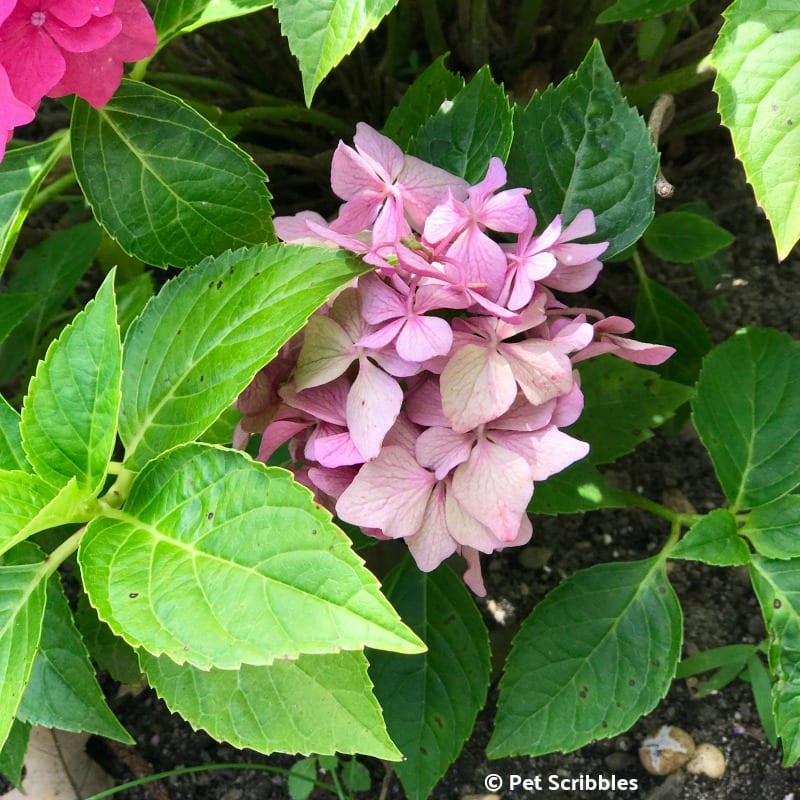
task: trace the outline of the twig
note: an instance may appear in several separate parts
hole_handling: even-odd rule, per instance
[[[656,147],[661,134],[669,125],[674,117],[674,97],[670,94],[662,94],[657,97],[650,115],[647,126],[651,139]],[[668,198],[674,194],[675,188],[664,176],[659,162],[659,165],[655,185],[655,191],[659,197]]]

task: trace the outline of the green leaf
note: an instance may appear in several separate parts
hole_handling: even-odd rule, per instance
[[[777,747],[778,737],[772,703],[771,680],[768,672],[762,661],[761,657],[756,653],[749,660],[747,664],[747,674],[750,681],[758,716],[767,739],[772,747]]]
[[[676,671],[675,678],[679,679],[711,671],[724,666],[737,665],[742,668],[748,660],[757,651],[757,645],[737,644],[712,648],[681,660]]]
[[[663,15],[691,4],[692,0],[617,0],[614,4],[601,13],[596,20],[598,24],[625,21],[640,20]]]
[[[176,36],[189,32],[207,24],[244,15],[273,5],[272,0],[159,0],[156,6],[154,21],[158,35],[159,49]]]
[[[654,372],[610,355],[606,355],[580,364],[581,384],[586,400],[583,415],[569,430],[570,434],[589,442],[591,447],[587,460],[593,464],[608,463],[633,450],[636,445],[652,436],[652,429],[664,424],[682,404],[692,396],[689,387],[662,379]]]
[[[135,743],[107,706],[83,641],[74,623],[71,610],[57,576],[47,582],[47,596],[42,635],[32,672],[17,713],[19,719],[30,724],[76,732],[84,731],[129,744]]]
[[[388,115],[383,133],[392,139],[405,151],[409,151],[412,141],[418,132],[437,112],[446,100],[452,100],[465,86],[463,78],[447,69],[443,64],[447,55],[443,55],[426,68],[407,89],[399,103]]]
[[[39,299],[37,295],[32,293],[5,293],[0,296],[0,354],[2,354],[2,343],[22,322],[36,305]]]
[[[118,307],[118,320],[121,333],[123,337],[132,323],[142,312],[154,293],[153,275],[148,272],[142,274],[118,287],[116,291]]]
[[[314,789],[317,773],[317,757],[306,757],[297,761],[292,767],[287,778],[287,787],[291,800],[306,800]]]
[[[186,267],[209,255],[221,253],[228,249],[273,240],[271,196],[265,185],[266,177],[250,158],[205,119],[178,98],[141,83],[124,79],[110,102],[98,110],[77,99],[72,116],[72,149],[74,166],[79,182],[99,222],[126,252],[152,265]]]
[[[509,185],[533,188],[529,200],[543,226],[561,212],[568,223],[583,209],[591,208],[596,215],[597,231],[591,240],[610,242],[603,258],[615,255],[637,241],[653,217],[654,187],[658,158],[643,119],[625,100],[606,63],[599,45],[595,42],[579,68],[556,87],[550,87],[541,96],[536,92],[526,107],[516,107],[514,117],[514,137],[508,160]]]
[[[664,377],[691,386],[695,384],[703,357],[712,347],[711,337],[706,327],[696,312],[672,292],[655,281],[645,278],[640,283],[636,314],[636,337],[641,340],[672,346],[677,351],[663,364],[652,368]]]
[[[565,513],[574,513],[605,508],[622,508],[628,504],[624,494],[610,487],[596,467],[584,459],[541,482],[535,484],[533,499],[529,507],[529,512],[553,515]]]
[[[757,200],[770,221],[780,261],[786,257],[800,236],[800,160],[796,157],[800,146],[800,98],[797,75],[800,64],[800,9],[794,2],[777,5],[769,0],[734,0],[723,14],[725,21],[711,53],[712,63],[717,71],[714,88],[719,97],[719,110],[723,123],[730,129],[735,151],[742,163]]]
[[[208,444],[217,444],[227,446],[231,445],[236,424],[242,419],[242,414],[233,407],[228,407],[220,416],[198,439],[201,441]]]
[[[21,789],[22,778],[25,756],[27,752],[31,726],[21,722],[15,719],[4,745],[0,750],[0,773],[13,783],[17,789]]]
[[[777,733],[783,743],[783,766],[792,766],[800,757],[800,560],[772,560],[752,555],[750,572],[752,582],[761,607],[768,634],[768,655],[769,665],[774,681],[772,688],[773,705]]]
[[[751,511],[742,530],[758,552],[767,558],[780,559],[800,558],[800,496],[792,493]]]
[[[424,800],[457,756],[473,728],[477,714],[485,702],[489,679],[489,646],[486,628],[471,596],[461,580],[445,565],[430,573],[421,572],[407,555],[385,580],[385,592],[405,621],[428,645],[428,652],[415,656],[375,653],[370,655],[370,673],[375,684],[375,692],[383,709],[389,733],[405,757],[395,768],[409,800]]]
[[[239,748],[245,747],[267,754],[275,751],[325,754],[358,752],[389,760],[397,760],[401,756],[386,734],[379,706],[372,693],[364,654],[346,652],[324,655],[301,655],[295,660],[279,660],[268,666],[243,665],[239,670],[211,669],[207,671],[186,665],[180,667],[165,656],[157,657],[141,652],[141,663],[150,683],[170,709],[181,714],[196,728],[201,728],[217,739],[227,741]],[[292,626],[297,619],[290,617]]]
[[[235,400],[260,368],[274,357],[283,343],[304,326],[309,316],[326,301],[330,294],[366,268],[342,251],[279,245],[245,249],[207,260],[166,284],[129,330],[125,340],[120,435],[126,447],[126,467],[137,471],[152,457],[177,444],[190,441],[202,434]]]
[[[316,89],[331,70],[365,38],[397,4],[397,0],[273,0],[278,11],[282,33],[288,40],[290,50],[299,62],[306,104],[310,106]]]
[[[74,476],[79,487],[94,495],[102,488],[116,439],[117,416],[119,411],[122,354],[119,332],[117,325],[112,273],[103,283],[96,296],[50,346],[44,361],[40,363],[24,400],[21,418],[22,443],[29,461],[36,472],[55,486],[63,486]]]
[[[0,274],[1,276],[12,251],[18,235],[42,182],[67,148],[67,139],[60,134],[47,141],[7,151],[0,167]]]
[[[0,686],[0,749],[4,746],[9,735],[26,686],[30,676],[41,634],[45,607],[46,570],[42,562],[28,563],[44,555],[40,549],[29,543],[25,543],[0,558]]]
[[[738,534],[736,518],[727,509],[715,509],[696,522],[682,539],[669,553],[669,557],[674,558],[699,561],[716,566],[737,566],[749,563],[750,554],[747,546]]]
[[[410,153],[465,179],[471,183],[477,182],[485,176],[490,158],[494,156],[506,161],[513,136],[513,116],[506,93],[492,78],[488,67],[483,66],[464,89],[453,96],[452,102],[441,108],[414,134]]]
[[[693,404],[693,418],[695,426],[712,459],[718,479],[734,511],[764,505],[789,492],[800,483],[800,461],[797,456],[800,439],[800,404],[797,399],[800,388],[800,348],[790,336],[775,330],[754,328],[741,331],[711,351],[704,360]]]
[[[100,620],[85,593],[80,593],[78,600],[78,604],[75,614],[75,621],[92,659],[100,669],[107,671],[112,678],[122,684],[137,685],[144,683],[137,653],[121,637],[115,636],[108,626]]]
[[[6,471],[13,470],[32,471],[25,455],[21,440],[19,415],[8,403],[5,398],[0,395],[0,470]]]
[[[92,519],[80,544],[79,559],[86,590],[101,619],[132,646],[203,668],[237,669],[241,664],[268,665],[276,659],[294,659],[301,653],[328,653],[368,646],[420,653],[421,643],[402,623],[379,590],[378,583],[350,548],[349,540],[332,523],[329,513],[313,502],[310,492],[292,481],[288,471],[266,467],[237,451],[197,444],[178,447],[149,463],[133,482],[124,510],[105,509],[106,518]]]
[[[346,787],[352,792],[364,792],[369,791],[371,784],[371,777],[367,768],[354,757],[342,763],[341,773],[342,779]]]
[[[678,263],[691,263],[712,255],[730,245],[736,239],[732,234],[706,217],[686,211],[674,211],[657,215],[643,234],[643,242],[652,253],[663,260]]]
[[[680,605],[667,579],[664,559],[657,557],[642,561],[602,564],[577,572],[548,594],[534,609],[515,638],[500,687],[496,727],[486,753],[492,758],[521,754],[532,755],[572,751],[597,738],[607,738],[627,730],[638,718],[650,711],[667,692],[680,656],[682,629]]]
[[[8,284],[9,298],[19,298],[32,293],[37,299],[35,308],[0,346],[0,382],[12,379],[27,358],[32,368],[39,353],[43,353],[49,338],[42,345],[42,340],[47,329],[63,312],[63,304],[73,292],[78,282],[90,267],[100,244],[101,230],[95,222],[87,222],[53,234],[39,244],[25,251],[16,266]]]
[[[75,480],[71,479],[59,490],[38,476],[26,471],[0,471],[0,495],[3,499],[3,504],[0,508],[0,555],[33,534],[48,528],[70,522],[84,521],[91,516],[86,492],[78,488]]]

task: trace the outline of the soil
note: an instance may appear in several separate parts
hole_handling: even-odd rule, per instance
[[[487,793],[484,780],[490,773],[528,777],[574,779],[574,787],[555,790],[499,792],[502,798],[641,798],[648,800],[793,800],[800,797],[800,767],[782,768],[780,751],[770,746],[760,726],[749,686],[740,680],[699,700],[690,681],[677,680],[658,707],[626,733],[567,754],[490,761],[485,757],[498,692],[494,682],[470,740],[431,796],[439,800],[454,800]],[[688,268],[647,263],[648,270],[701,313],[717,343],[743,325],[770,325],[800,337],[795,287],[800,279],[800,257],[797,250],[779,266],[768,226],[755,204],[726,134],[718,131],[709,136],[673,141],[664,154],[664,170],[677,191],[672,201],[660,201],[660,210],[701,199],[710,204],[719,222],[736,235],[736,242],[727,252],[727,270],[714,290],[701,290]],[[553,518],[534,518],[534,539],[528,547],[496,554],[483,562],[488,594],[480,603],[499,662],[517,626],[541,597],[574,571],[600,562],[643,558],[659,549],[668,533],[664,522],[635,508]],[[90,741],[89,752],[121,783],[143,775],[193,765],[248,763],[290,767],[295,759],[289,756],[266,757],[215,741],[169,712],[150,690],[114,703],[116,712],[137,743],[134,749],[116,746],[97,740]],[[745,573],[738,569],[719,569],[692,562],[674,562],[670,576],[684,612],[684,654],[735,643],[757,643],[765,635],[760,613]],[[669,503],[688,503],[701,513],[724,504],[708,457],[688,425],[678,431],[660,432],[614,466],[608,478],[645,496]],[[115,795],[122,800],[267,800],[289,797],[285,777],[281,774],[245,769],[212,770],[174,777]],[[724,752],[728,768],[720,780],[677,773],[667,778],[650,776],[640,765],[637,752],[642,738],[662,724],[680,725],[699,742],[711,742]],[[598,307],[632,315],[637,280],[624,265],[608,265],[598,287]],[[588,779],[602,777],[638,782],[638,790],[587,789]],[[355,795],[363,800],[378,798],[385,775],[383,765],[365,758],[373,777],[371,790]],[[395,779],[386,782],[386,797],[399,800],[405,795]],[[317,789],[314,798],[334,796]]]

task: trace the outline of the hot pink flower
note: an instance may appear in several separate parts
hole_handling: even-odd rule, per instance
[[[7,142],[11,137],[14,128],[31,122],[35,115],[34,109],[17,99],[14,95],[5,69],[0,64],[0,161],[3,158]]]

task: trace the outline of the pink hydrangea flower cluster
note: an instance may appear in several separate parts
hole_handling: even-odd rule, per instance
[[[340,142],[332,160],[332,189],[344,202],[332,223],[311,211],[274,220],[283,241],[342,247],[357,254],[374,267],[323,307],[242,394],[237,405],[243,414],[234,443],[244,447],[251,433],[262,433],[258,459],[265,461],[287,441],[295,473],[335,515],[379,538],[404,539],[420,569],[430,571],[455,552],[467,559],[466,582],[476,594],[484,594],[478,555],[527,542],[532,532],[527,510],[535,485],[586,455],[590,446],[560,430],[579,417],[584,403],[574,362],[606,351],[643,364],[662,363],[673,349],[621,337],[633,327],[629,320],[563,304],[552,291],[578,292],[592,284],[602,267],[598,258],[608,244],[577,243],[595,232],[594,213],[584,210],[566,227],[559,215],[537,236],[537,218],[526,202],[527,188],[503,189],[507,174],[500,159],[492,158],[485,177],[476,186],[404,153],[394,143],[365,124],[359,124],[352,148]]]
[[[140,60],[152,54],[156,45],[156,32],[148,12],[141,0],[0,0],[0,159],[14,128],[32,121],[43,96],[57,97],[75,93],[96,107],[106,104],[121,82],[123,62]]]

